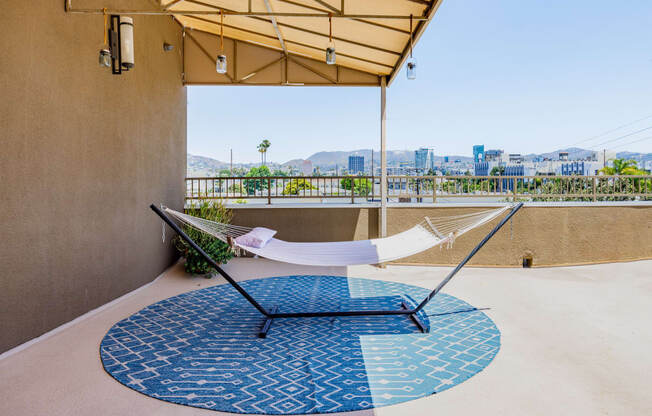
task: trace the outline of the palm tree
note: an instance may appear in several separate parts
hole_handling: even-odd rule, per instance
[[[606,166],[599,171],[606,175],[644,175],[645,173],[637,168],[637,162],[631,159],[627,160],[623,159],[613,159],[613,167]]]
[[[265,164],[266,162],[266,153],[271,144],[270,140],[264,139],[257,147],[258,150],[261,154],[261,164]]]
[[[264,147],[264,146],[262,143],[258,145],[257,148],[260,153],[261,157],[261,167],[264,163],[263,160],[263,156],[266,150]]]

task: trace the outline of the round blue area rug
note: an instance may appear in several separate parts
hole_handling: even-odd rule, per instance
[[[158,302],[115,324],[102,340],[100,351],[105,370],[119,382],[146,395],[165,401],[196,407],[236,413],[281,414],[301,414],[352,411],[400,403],[440,392],[464,381],[480,371],[490,363],[500,349],[500,333],[489,317],[460,299],[444,294],[437,295],[428,305],[420,318],[431,328],[429,333],[420,333],[414,323],[406,315],[355,317],[274,319],[266,339],[256,337],[265,318],[229,285],[220,285],[183,294]],[[280,312],[367,309],[381,310],[398,309],[403,299],[415,304],[429,293],[428,289],[392,282],[331,276],[288,276],[246,281],[241,284],[268,310],[277,305]]]

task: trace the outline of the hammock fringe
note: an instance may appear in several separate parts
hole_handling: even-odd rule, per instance
[[[163,210],[182,223],[197,230],[208,234],[230,245],[235,254],[239,255],[241,250],[270,259],[294,264],[324,266],[343,266],[367,264],[380,264],[410,256],[436,246],[452,248],[456,239],[463,234],[492,220],[513,206],[509,205],[500,208],[460,215],[436,217],[425,217],[423,221],[409,229],[388,237],[367,240],[328,242],[289,242],[273,238],[261,249],[238,244],[235,239],[249,232],[253,228],[216,222],[183,213],[167,208]]]

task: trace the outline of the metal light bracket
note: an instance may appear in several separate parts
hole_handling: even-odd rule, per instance
[[[129,68],[123,67],[122,63],[121,46],[120,23],[120,15],[111,15],[110,20],[111,22],[109,32],[109,42],[111,54],[112,64],[112,74],[116,75],[120,75],[124,71],[128,71]]]

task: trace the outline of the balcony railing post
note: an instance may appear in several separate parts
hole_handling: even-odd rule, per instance
[[[592,179],[592,190],[593,202],[596,202],[597,200],[597,178],[594,176]]]
[[[267,182],[268,196],[268,205],[271,205],[271,178],[267,178]]]
[[[351,195],[351,203],[353,204],[355,203],[354,198],[354,177],[350,177],[351,183],[350,181]]]
[[[437,181],[437,177],[435,176],[432,177],[433,195],[432,200],[433,204],[436,203],[436,199]]]

